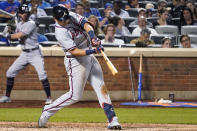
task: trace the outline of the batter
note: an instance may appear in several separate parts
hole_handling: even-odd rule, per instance
[[[44,106],[43,111],[40,118],[38,122],[38,127],[45,127],[49,118],[53,115],[59,110],[66,106],[68,106],[79,101],[82,96],[86,82],[88,81],[93,88],[97,95],[100,105],[103,109],[108,119],[109,124],[108,125],[108,129],[116,129],[120,130],[121,128],[120,124],[119,124],[117,116],[116,116],[109,96],[107,92],[103,78],[103,73],[101,67],[99,63],[93,54],[100,53],[103,48],[100,44],[100,40],[98,40],[94,34],[93,28],[89,22],[87,22],[85,18],[79,15],[72,12],[68,12],[67,8],[62,5],[57,5],[53,9],[54,18],[56,22],[55,33],[57,39],[65,54],[64,64],[68,74],[69,78],[69,86],[70,90],[66,93],[55,100],[52,104]],[[95,46],[95,49],[92,48],[92,45]]]

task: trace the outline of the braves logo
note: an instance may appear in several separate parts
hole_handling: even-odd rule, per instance
[[[70,31],[72,35],[72,36],[73,41],[75,37],[76,38],[79,34],[83,34],[83,32],[79,30],[75,29],[74,29]]]

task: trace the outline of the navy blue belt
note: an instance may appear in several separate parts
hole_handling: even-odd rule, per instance
[[[22,49],[22,51],[26,52],[30,52],[35,50],[40,48],[38,47],[30,49]]]

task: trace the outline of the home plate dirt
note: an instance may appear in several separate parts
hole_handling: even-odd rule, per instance
[[[38,128],[36,122],[0,122],[0,131],[107,131],[106,124],[107,123],[75,123],[49,122],[48,124],[48,128]],[[170,124],[130,124],[126,123],[128,124],[121,124],[122,126],[124,131],[196,131],[197,129],[197,125]]]

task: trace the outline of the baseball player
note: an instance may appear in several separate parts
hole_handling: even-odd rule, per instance
[[[45,127],[49,118],[55,114],[59,110],[66,106],[68,106],[79,101],[82,96],[86,82],[88,81],[93,88],[97,95],[100,105],[103,109],[108,119],[109,124],[108,125],[108,129],[116,129],[120,130],[121,128],[120,124],[119,124],[117,116],[116,116],[106,87],[104,83],[103,77],[103,73],[101,67],[99,63],[93,54],[100,53],[103,49],[100,45],[100,40],[98,40],[94,34],[93,28],[89,22],[83,17],[73,12],[68,12],[68,9],[62,5],[58,5],[53,8],[53,15],[56,22],[55,33],[57,39],[65,54],[64,64],[68,74],[69,78],[69,86],[70,90],[66,93],[57,99],[51,104],[44,106],[43,111],[39,119],[38,124],[39,127]],[[97,47],[94,50],[92,47],[92,45]]]
[[[49,81],[48,80],[47,75],[44,68],[44,61],[42,53],[39,47],[39,43],[37,41],[37,30],[36,25],[34,21],[28,19],[30,15],[30,11],[27,5],[25,4],[24,4],[19,7],[18,12],[20,19],[21,17],[21,22],[18,23],[16,27],[16,33],[12,34],[7,34],[4,36],[8,39],[18,39],[20,42],[22,48],[22,52],[21,54],[15,61],[8,70],[6,74],[7,78],[7,83],[6,94],[0,100],[1,103],[11,102],[10,96],[14,83],[14,79],[18,72],[24,68],[29,64],[31,64],[36,70],[38,74],[40,80],[42,81],[43,87],[47,96],[47,98],[45,104],[49,104],[52,103]]]

